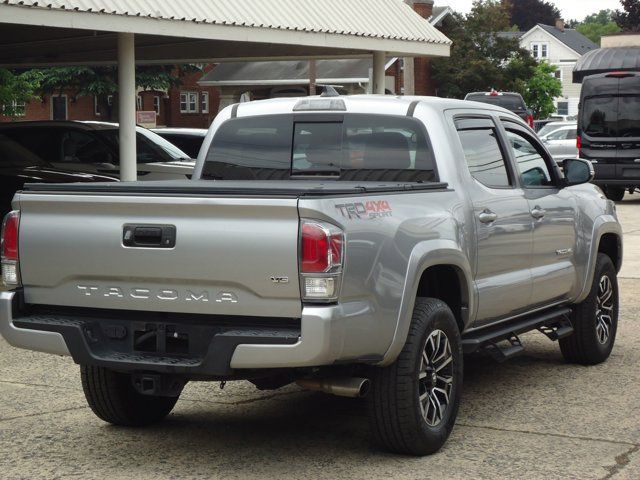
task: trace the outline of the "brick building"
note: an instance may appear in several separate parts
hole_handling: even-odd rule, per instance
[[[216,88],[199,86],[198,82],[204,73],[196,72],[181,77],[181,84],[166,91],[140,91],[138,95],[136,109],[140,111],[156,111],[156,124],[160,126],[207,128],[217,113],[219,104],[219,92]],[[118,117],[117,99],[112,96],[100,99],[92,96],[77,96],[72,92],[52,95],[48,94],[22,105],[17,105],[18,116],[9,117],[0,113],[0,122],[47,120],[82,120],[116,122]],[[205,74],[214,67],[208,66],[203,69]]]

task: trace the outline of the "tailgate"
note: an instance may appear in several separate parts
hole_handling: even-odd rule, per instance
[[[296,198],[224,198],[188,196],[148,196],[96,194],[55,194],[37,193],[22,193],[18,198],[21,213],[20,232],[20,265],[26,303],[127,310],[297,318],[302,314],[298,278],[298,215]],[[125,231],[133,226],[152,229],[140,230],[152,243],[155,226],[175,227],[175,246],[169,248],[124,246]],[[277,283],[270,277],[278,277]]]

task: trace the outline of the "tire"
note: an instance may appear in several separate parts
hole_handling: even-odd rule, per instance
[[[410,329],[404,348],[394,363],[389,366],[375,369],[372,376],[372,388],[368,398],[370,424],[374,441],[382,448],[395,453],[418,455],[425,455],[437,452],[444,444],[452,431],[457,415],[462,388],[463,370],[463,360],[460,333],[452,311],[443,301],[430,298],[417,298]],[[434,377],[435,373],[431,366],[424,368],[423,353],[432,359],[442,358],[434,363],[441,376]],[[435,395],[435,402],[446,403],[443,413],[439,412],[430,400],[430,395]],[[449,344],[449,361],[442,357],[441,352],[447,352],[443,337]],[[448,403],[442,392],[448,390]],[[426,403],[424,408],[421,395],[425,395]],[[450,389],[444,381],[445,376],[450,383]],[[438,348],[433,349],[437,340]]]
[[[625,188],[616,186],[605,186],[604,191],[606,197],[616,202],[622,201],[625,195]]]
[[[567,362],[585,365],[594,365],[605,361],[609,356],[614,345],[617,329],[619,304],[616,271],[612,261],[607,255],[599,253],[597,258],[594,277],[589,294],[584,301],[574,306],[571,316],[574,332],[571,336],[558,340],[564,358]]]
[[[179,397],[166,397],[143,395],[137,392],[132,385],[131,375],[117,372],[101,367],[82,365],[81,370],[81,377],[84,393],[88,404],[97,417],[111,424],[123,426],[143,426],[158,422],[169,414],[177,401]]]

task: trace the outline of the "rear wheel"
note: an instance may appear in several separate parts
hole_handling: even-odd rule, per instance
[[[598,364],[606,360],[609,356],[613,347],[617,330],[618,316],[618,289],[616,271],[612,261],[607,255],[600,253],[597,258],[595,272],[590,292],[586,299],[574,307],[572,314],[572,321],[574,328],[574,334],[559,341],[562,353],[566,361],[586,365]]]
[[[457,414],[462,387],[463,361],[459,328],[450,308],[440,300],[428,298],[417,298],[407,341],[396,362],[387,367],[377,369],[374,373],[369,401],[370,422],[374,439],[382,447],[396,453],[424,455],[438,451],[446,441],[452,430]]]
[[[622,201],[624,197],[625,193],[625,188],[616,186],[607,186],[604,188],[604,192],[607,197],[608,198],[614,201]]]
[[[179,397],[171,397],[143,395],[135,390],[132,383],[131,375],[110,370],[102,367],[88,366],[81,366],[81,377],[84,393],[88,404],[97,417],[109,423],[124,426],[143,426],[160,421],[170,413]]]

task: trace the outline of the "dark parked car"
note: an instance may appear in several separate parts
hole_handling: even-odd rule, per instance
[[[520,94],[512,92],[500,92],[493,90],[489,92],[473,92],[466,95],[465,100],[474,101],[499,106],[513,112],[523,119],[531,128],[534,128],[534,119],[532,111],[527,106],[524,100]]]
[[[119,139],[118,124],[101,122],[57,121],[38,121],[34,122],[20,122],[0,124],[0,134],[4,135],[31,152],[42,161],[58,170],[85,173],[106,174],[110,176],[119,176]],[[140,180],[162,180],[190,178],[195,164],[191,158],[177,147],[149,130],[137,126],[137,152],[138,174]]]
[[[197,158],[199,152],[208,130],[207,129],[187,128],[158,128],[150,130],[167,140],[189,155],[192,158]]]
[[[83,173],[66,172],[52,167],[31,151],[13,140],[0,132],[0,218],[11,210],[11,201],[16,191],[21,190],[25,183],[61,183],[118,181],[114,176]]]
[[[616,201],[622,200],[626,190],[632,192],[640,186],[640,72],[613,72],[588,76],[583,81],[579,108],[577,145],[580,151],[580,157],[592,161],[596,174],[594,182],[601,187],[609,198]]]

